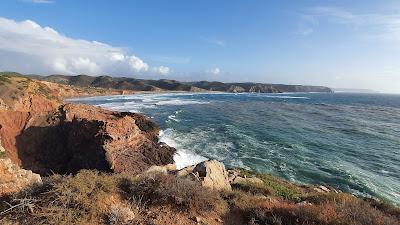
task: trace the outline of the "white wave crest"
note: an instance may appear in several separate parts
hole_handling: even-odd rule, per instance
[[[172,134],[173,130],[171,129],[167,129],[165,130],[161,130],[159,136],[159,138],[160,142],[164,142],[168,145],[177,149],[177,151],[174,156],[174,159],[177,169],[181,169],[187,166],[194,165],[203,161],[207,160],[208,159],[204,157],[196,154],[186,149],[184,149],[178,144],[173,140]]]

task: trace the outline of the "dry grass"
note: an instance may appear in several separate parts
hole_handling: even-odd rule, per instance
[[[388,214],[378,209],[373,207],[367,202],[355,197],[339,195],[332,199],[330,199],[332,194],[328,198],[322,197],[318,204],[299,204],[288,202],[276,202],[262,206],[250,207],[243,211],[249,224],[268,224],[303,225],[314,224],[327,225],[398,225],[400,220],[393,215]]]
[[[165,205],[178,212],[199,214],[213,211],[222,214],[226,211],[226,203],[218,193],[202,187],[197,183],[184,179],[178,179],[173,176],[160,174],[154,174],[137,178],[126,175],[110,174],[105,174],[94,171],[84,170],[73,176],[54,175],[45,179],[44,184],[38,187],[34,187],[10,197],[0,204],[0,224],[5,221],[16,221],[22,224],[52,224],[56,225],[79,224],[131,224],[138,219],[143,219],[142,213],[152,207]]]
[[[6,211],[5,215],[12,215],[13,219],[20,221],[24,224],[84,224],[90,221],[99,221],[108,212],[107,204],[112,196],[117,193],[118,180],[118,176],[112,176],[93,171],[82,171],[74,176],[65,176],[55,175],[44,180],[44,184],[40,187],[32,188],[17,195],[12,197],[5,206],[4,204],[2,212]],[[14,199],[30,199],[31,206],[28,208],[26,204],[20,205]]]
[[[211,211],[222,213],[226,210],[226,204],[220,196],[219,193],[200,186],[198,183],[190,180],[177,178],[171,175],[159,174],[149,174],[134,180],[128,179],[121,183],[121,188],[129,198],[134,200],[139,199],[143,202],[149,205],[163,205],[168,204],[179,210],[183,210],[189,212],[205,213]]]
[[[129,205],[121,204],[112,204],[109,209],[106,215],[104,222],[111,225],[123,225],[132,224],[135,220],[139,211],[137,207],[133,207]]]
[[[190,180],[177,178],[171,175],[159,174],[150,174],[137,177],[132,177],[127,175],[107,174],[84,170],[73,176],[64,176],[56,175],[46,178],[43,185],[26,190],[8,198],[0,199],[0,224],[12,224],[17,221],[21,224],[137,224],[145,224],[152,221],[148,213],[155,214],[163,213],[180,215],[187,219],[191,216],[196,215],[206,216],[212,214],[217,217],[223,218],[233,213],[242,220],[241,224],[310,225],[399,225],[399,209],[385,203],[357,198],[349,194],[339,193],[303,193],[299,203],[298,199],[282,198],[282,195],[268,195],[261,186],[249,187],[221,193],[204,188],[196,182]],[[159,211],[159,209],[169,209],[166,211]]]

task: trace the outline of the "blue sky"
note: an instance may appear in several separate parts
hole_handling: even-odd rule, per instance
[[[55,73],[71,74],[82,73],[97,75],[106,74],[147,78],[168,78],[184,80],[252,81],[278,83],[324,85],[331,87],[352,88],[365,88],[388,92],[400,92],[400,1],[323,1],[205,0],[201,1],[187,0],[141,0],[126,1],[96,0],[81,1],[75,0],[5,0],[0,2],[0,70],[10,70],[28,73],[50,74]]]

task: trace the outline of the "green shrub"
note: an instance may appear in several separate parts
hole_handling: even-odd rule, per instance
[[[4,75],[0,75],[0,85],[10,84],[11,82],[11,80],[9,79],[10,78]]]
[[[285,199],[295,201],[299,201],[303,193],[299,187],[295,185],[282,180],[269,174],[253,172],[248,170],[240,169],[240,176],[247,177],[256,177],[260,179],[264,182],[263,188],[255,184],[247,184],[247,186],[242,186],[241,188],[249,189],[251,191],[256,191],[259,193],[268,193],[274,196],[279,196]]]

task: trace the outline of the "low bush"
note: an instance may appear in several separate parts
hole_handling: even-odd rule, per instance
[[[74,176],[65,176],[55,175],[50,177],[44,178],[44,184],[38,187],[31,188],[11,197],[7,204],[2,206],[4,215],[11,214],[13,218],[25,224],[84,224],[89,221],[98,221],[106,214],[108,209],[106,204],[110,197],[117,192],[117,186],[118,180],[116,176],[112,176],[93,171],[84,170]],[[21,205],[21,200],[25,201]]]
[[[114,225],[123,225],[132,224],[137,216],[138,210],[134,210],[137,208],[121,204],[115,204],[111,205],[106,215],[106,217],[105,221],[107,224]]]
[[[5,75],[0,75],[0,85],[10,84],[11,82],[11,80]]]
[[[269,174],[259,173],[241,169],[239,174],[244,177],[256,177],[260,179],[264,182],[264,187],[256,186],[252,184],[247,185],[249,190],[253,190],[260,193],[264,192],[274,196],[278,196],[288,200],[299,201],[303,193],[299,187],[295,185],[282,180]]]
[[[268,207],[261,207],[248,209],[245,213],[248,223],[249,224],[274,224],[297,225],[309,224],[332,225],[399,225],[399,220],[395,217],[387,214],[370,206],[367,202],[356,198],[352,198],[345,201],[329,202],[321,204],[299,204],[280,202]]]
[[[151,174],[139,177],[138,179],[131,180],[127,179],[122,182],[120,188],[124,190],[128,198],[135,200],[139,199],[147,204],[152,205],[157,204],[162,205],[167,204],[172,206],[177,209],[192,212],[202,213],[212,211],[223,213],[226,209],[226,204],[220,196],[218,192],[205,188],[193,181],[186,179],[176,178],[175,176],[162,174]]]

